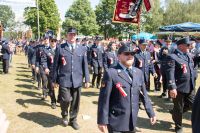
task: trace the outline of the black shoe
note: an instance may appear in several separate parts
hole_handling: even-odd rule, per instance
[[[79,130],[80,128],[80,127],[77,122],[70,122],[69,125],[73,127],[72,128],[76,129],[74,130]]]
[[[183,133],[183,129],[181,128],[175,128],[175,132],[178,133]]]
[[[51,106],[52,109],[56,109],[56,103],[52,103]]]
[[[63,117],[62,122],[63,126],[66,127],[69,125],[68,120],[64,118]]]

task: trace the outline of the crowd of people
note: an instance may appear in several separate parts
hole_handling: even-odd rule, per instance
[[[51,108],[56,110],[56,104],[59,103],[61,107],[61,113],[63,125],[66,126],[70,125],[77,131],[80,127],[77,121],[77,117],[79,110],[81,91],[81,87],[89,88],[90,87],[100,89],[98,105],[97,121],[100,132],[119,133],[140,132],[136,125],[138,112],[139,109],[145,109],[150,119],[152,125],[156,123],[156,114],[153,109],[150,98],[148,96],[148,92],[153,91],[156,93],[162,91],[160,98],[166,98],[173,102],[174,106],[172,110],[169,111],[175,124],[175,132],[179,133],[183,133],[182,120],[183,113],[191,109],[195,98],[196,81],[198,74],[198,68],[200,60],[200,51],[198,47],[200,40],[189,37],[184,37],[173,41],[168,38],[155,40],[148,40],[141,38],[137,40],[123,41],[119,41],[115,39],[103,41],[101,37],[77,39],[77,30],[74,28],[69,28],[66,34],[66,40],[58,40],[52,36],[47,35],[38,41],[33,40],[24,42],[23,47],[29,66],[32,71],[32,76],[33,82],[37,83],[37,89],[42,91],[42,95],[41,100],[45,100],[49,95],[51,99]],[[12,41],[2,42],[2,49],[3,73],[8,73],[9,64],[11,55],[14,51]],[[193,117],[193,132],[198,133],[198,110]],[[150,88],[150,74],[153,76],[155,88]],[[55,94],[55,87],[59,87],[58,98]],[[92,74],[92,79],[90,82],[90,74]],[[194,110],[199,108],[195,105]],[[198,104],[198,101],[194,103]]]

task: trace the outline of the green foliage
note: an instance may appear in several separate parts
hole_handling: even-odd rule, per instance
[[[63,23],[63,29],[65,29],[65,30],[69,27],[74,27],[78,29],[79,34],[90,35],[94,35],[98,33],[98,28],[99,28],[96,22],[96,16],[93,10],[89,1],[87,0],[75,0],[71,7],[69,9],[66,13],[65,17],[66,17],[65,21]]]
[[[4,5],[0,5],[0,20],[4,27],[4,28],[8,28],[12,26],[14,23],[15,15],[11,8],[11,7]]]
[[[147,32],[152,32],[150,33],[157,31],[158,31],[159,27],[161,27],[163,22],[163,12],[164,12],[162,8],[160,6],[160,0],[154,0],[154,2],[152,2],[152,7],[150,11],[148,12],[147,13],[145,8],[142,9],[145,10],[143,14],[145,14],[141,17],[144,17],[145,21],[144,19],[144,22],[141,20],[143,30]]]
[[[56,5],[54,0],[39,0],[39,9],[40,31],[42,36],[46,30],[49,29],[53,30],[54,32],[55,34],[59,26],[60,18],[60,14],[58,13],[58,9]],[[24,23],[30,26],[31,26],[32,30],[34,34],[37,34],[38,31],[37,26],[37,9],[32,7],[27,7],[26,9],[25,7],[24,15],[25,21]]]

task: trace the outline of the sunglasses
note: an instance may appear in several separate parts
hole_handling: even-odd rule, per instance
[[[134,53],[130,52],[124,52],[125,57],[126,56],[130,56],[128,55],[134,56]]]

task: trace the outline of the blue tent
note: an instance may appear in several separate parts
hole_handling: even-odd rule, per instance
[[[132,40],[144,39],[149,40],[153,39],[157,39],[158,38],[154,35],[146,32],[142,32],[138,34],[132,36]]]
[[[166,31],[181,32],[200,32],[200,24],[198,23],[187,22],[185,23],[184,23],[173,25],[165,26],[158,29],[161,31]]]

